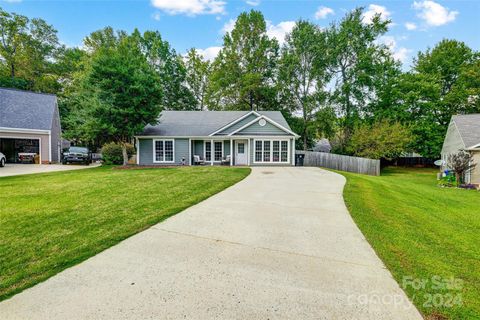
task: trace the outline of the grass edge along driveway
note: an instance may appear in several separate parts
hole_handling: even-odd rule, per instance
[[[427,319],[480,319],[480,195],[479,191],[442,188],[437,186],[435,169],[414,169],[388,168],[382,171],[382,176],[376,177],[343,172],[337,172],[348,178],[344,191],[344,198],[352,217],[367,239],[402,288]]]
[[[250,172],[250,168],[208,167],[185,167],[173,168],[118,170],[106,166],[90,169],[0,178],[0,301],[40,282],[71,266],[75,265],[133,235],[195,204],[200,202],[245,178]]]

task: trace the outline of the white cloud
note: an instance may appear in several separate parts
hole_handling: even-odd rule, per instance
[[[285,41],[285,37],[287,33],[291,32],[291,31],[295,25],[295,21],[285,21],[281,22],[276,25],[272,24],[271,21],[267,21],[267,35],[271,38],[276,38],[280,45],[284,43]]]
[[[446,24],[455,20],[457,15],[458,15],[458,11],[451,11],[447,8],[433,1],[427,0],[426,1],[414,2],[413,8],[418,11],[417,16],[423,20],[429,26],[440,26]]]
[[[152,14],[152,18],[157,21],[159,21],[161,17],[160,13],[156,12],[157,13]]]
[[[378,43],[383,44],[392,52],[393,57],[403,63],[407,60],[408,57],[412,50],[408,49],[404,47],[398,47],[398,46],[397,42],[393,36],[381,36],[377,41]]]
[[[234,28],[236,21],[237,20],[231,19],[229,21],[225,23],[220,32],[222,34],[230,33]]]
[[[380,20],[384,21],[390,18],[391,14],[386,8],[386,7],[374,4],[370,4],[367,11],[363,14],[363,21],[366,23],[370,24],[375,15],[379,14],[381,15]]]
[[[334,15],[334,10],[330,8],[324,6],[320,6],[322,7],[319,7],[315,14],[315,19],[324,19],[330,14]]]
[[[203,56],[204,60],[206,60],[213,61],[216,57],[222,48],[223,47],[217,46],[212,46],[214,47],[209,47],[205,49],[196,49],[199,54]]]
[[[393,57],[403,63],[405,63],[409,55],[412,50],[408,49],[404,47],[399,47],[401,48],[397,48],[393,53]]]
[[[417,29],[417,25],[414,23],[410,22],[406,22],[405,24],[405,28],[408,30],[413,30]]]
[[[152,5],[157,8],[164,11],[170,15],[183,14],[190,16],[200,15],[205,14],[221,14],[225,13],[225,8],[226,2],[219,0],[173,0],[151,0]]]
[[[247,0],[246,3],[252,6],[257,6],[259,5],[261,1],[259,0]]]
[[[21,0],[3,0],[4,2],[13,3],[18,3],[23,1]]]

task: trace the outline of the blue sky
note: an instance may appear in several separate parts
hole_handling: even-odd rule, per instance
[[[136,27],[141,30],[159,30],[164,38],[179,52],[183,53],[191,47],[202,49],[206,58],[212,58],[221,47],[223,30],[228,30],[239,13],[246,10],[254,9],[262,11],[268,23],[268,34],[282,41],[284,34],[290,30],[294,22],[301,18],[310,20],[321,26],[326,26],[333,21],[338,20],[347,12],[358,6],[364,6],[367,11],[365,22],[373,12],[378,12],[393,22],[387,35],[381,39],[390,47],[395,56],[403,62],[405,68],[409,68],[413,56],[420,50],[424,50],[444,38],[454,38],[465,42],[475,50],[480,50],[480,1],[401,0],[393,1],[349,1],[285,0],[143,0],[117,1],[112,0],[94,1],[69,0],[57,1],[29,0],[0,0],[0,6],[5,10],[33,17],[41,17],[58,29],[60,41],[69,46],[77,46],[82,44],[82,39],[91,32],[107,26],[130,31]]]

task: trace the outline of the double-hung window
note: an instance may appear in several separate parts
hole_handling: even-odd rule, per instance
[[[281,141],[281,162],[288,162],[288,153],[289,155],[288,148],[288,141]]]
[[[171,140],[153,140],[154,144],[154,162],[159,163],[173,163],[174,161],[174,141],[170,139]]]
[[[210,161],[212,160],[212,151],[213,151],[213,159],[214,162],[221,162],[223,157],[223,141],[214,141],[213,144],[213,150],[212,149],[212,146],[210,141],[205,141],[205,161],[209,162]]]
[[[222,160],[223,154],[223,142],[221,141],[215,141],[214,144],[214,161],[219,162]]]
[[[261,163],[288,163],[289,157],[289,140],[276,140],[255,140],[254,144],[255,148],[255,153],[254,162]]]
[[[206,141],[205,144],[205,161],[211,161],[211,143],[210,141]]]
[[[255,143],[255,162],[262,162],[262,156],[263,150],[262,145],[263,147],[263,141],[259,140],[256,140]]]

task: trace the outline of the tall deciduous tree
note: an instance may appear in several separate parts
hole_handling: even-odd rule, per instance
[[[189,50],[185,58],[186,75],[186,79],[188,86],[194,97],[196,101],[197,109],[200,110],[205,110],[207,106],[206,101],[206,97],[209,84],[209,74],[211,69],[211,65],[208,60],[204,60],[203,56],[198,53],[193,47],[191,50]]]
[[[186,69],[182,61],[181,57],[176,54],[175,50],[171,48],[168,42],[163,40],[159,32],[147,31],[142,35],[136,30],[133,35],[138,38],[142,46],[142,51],[144,52],[148,62],[154,69],[157,73],[162,87],[163,93],[162,105],[163,109],[172,110],[191,110],[195,109],[195,100],[191,92],[187,86],[186,79]]]
[[[342,131],[343,146],[347,142],[355,125],[366,110],[369,103],[377,98],[378,80],[385,73],[385,69],[395,65],[386,46],[378,43],[379,37],[383,35],[388,29],[389,20],[383,20],[379,14],[375,15],[370,23],[365,23],[363,16],[363,8],[358,8],[347,14],[338,24],[332,24],[327,30],[330,62],[330,70],[334,79],[331,101],[336,107],[342,118]]]
[[[17,67],[20,62],[18,61],[21,54],[22,46],[24,44],[28,41],[28,30],[29,20],[27,17],[13,13],[11,14],[5,11],[0,8],[0,54],[3,58],[12,78],[16,76]]]
[[[261,12],[253,10],[239,14],[232,32],[225,33],[223,47],[213,64],[209,94],[209,100],[213,108],[220,109],[241,110],[268,109],[275,105],[276,93],[275,83],[276,69],[279,48],[276,40],[269,38],[266,32],[266,22]]]
[[[29,82],[28,89],[47,91],[55,91],[55,88],[50,88],[56,84],[56,79],[52,69],[53,62],[59,46],[57,35],[57,31],[43,20],[36,18],[30,19],[24,16],[13,13],[8,13],[0,8],[0,58],[0,69],[8,70],[8,74],[14,83],[14,79],[19,78],[23,79]]]
[[[437,121],[443,126],[447,126],[453,114],[462,113],[468,113],[476,110],[470,110],[464,93],[466,89],[458,81],[464,71],[470,67],[476,58],[472,50],[464,43],[459,41],[444,39],[436,45],[433,49],[428,49],[425,53],[419,52],[417,57],[414,61],[413,73],[427,77],[439,86],[438,99],[435,104],[435,112],[437,115]]]
[[[324,103],[326,96],[324,89],[328,76],[327,69],[328,65],[327,50],[327,42],[326,33],[322,31],[319,27],[309,22],[300,20],[296,24],[290,34],[287,35],[285,44],[282,50],[282,55],[280,61],[280,86],[288,104],[291,105],[291,111],[298,112],[302,115],[303,124],[301,133],[303,141],[303,148],[307,151],[308,143],[308,135],[311,135],[316,114]]]
[[[162,87],[159,75],[150,63],[142,50],[142,45],[135,31],[133,35],[120,37],[116,45],[98,47],[93,53],[84,73],[79,76],[80,90],[72,95],[74,102],[78,105],[71,117],[76,124],[73,134],[92,140],[96,140],[100,137],[105,141],[111,141],[123,144],[124,165],[128,162],[128,156],[126,150],[126,146],[134,134],[138,133],[149,123],[155,123],[162,108],[163,96]]]

